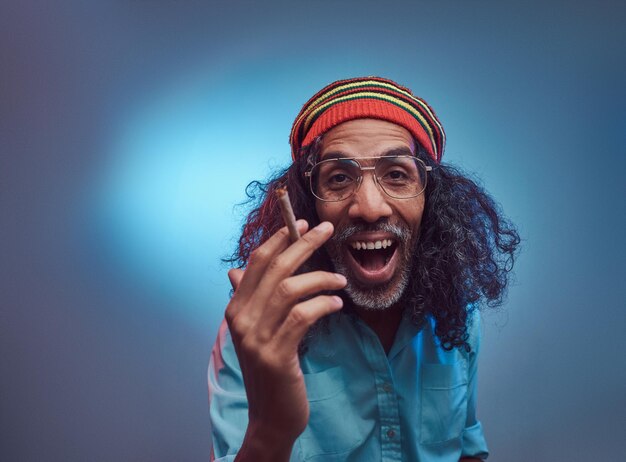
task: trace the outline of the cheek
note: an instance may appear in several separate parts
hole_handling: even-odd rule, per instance
[[[316,211],[320,222],[325,221],[329,221],[336,227],[340,220],[341,219],[343,207],[342,207],[337,203],[333,203],[323,202],[318,200],[316,203]]]
[[[425,204],[423,199],[413,203],[408,207],[400,212],[403,219],[411,226],[413,233],[418,233],[422,219]]]

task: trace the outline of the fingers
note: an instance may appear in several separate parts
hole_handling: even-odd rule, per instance
[[[300,303],[294,306],[287,316],[275,338],[278,343],[284,345],[287,350],[292,349],[296,349],[303,337],[311,326],[317,321],[323,317],[339,310],[343,307],[343,300],[339,297],[335,295],[321,295]]]
[[[332,236],[334,229],[333,225],[329,222],[322,222],[307,233],[303,235],[300,239],[291,245],[283,254],[287,261],[297,268],[309,258],[315,250],[319,248]]]
[[[263,323],[265,328],[273,330],[277,324],[283,321],[292,307],[297,301],[323,291],[338,290],[344,288],[347,283],[346,278],[340,274],[321,271],[312,272],[298,275],[287,278],[281,281],[276,288],[268,304],[269,308],[263,315]]]
[[[236,270],[229,271],[229,278],[236,291],[226,309],[226,316],[230,328],[235,324],[248,328],[254,325],[256,330],[270,337],[287,315],[293,304],[299,300],[324,290],[338,290],[346,285],[345,277],[326,272],[309,273],[290,278],[294,271],[311,256],[313,252],[324,244],[332,236],[333,228],[332,223],[324,222],[302,235],[299,240],[290,245],[287,227],[282,228],[261,246],[252,253],[246,271]],[[305,232],[309,226],[303,219],[297,223],[300,232]]]
[[[257,293],[268,295],[272,294],[281,281],[292,274],[299,267],[319,248],[330,238],[333,232],[333,227],[331,223],[327,222],[323,222],[305,234],[297,241],[290,246],[283,252],[272,260],[270,264],[266,266],[263,278],[259,283]]]
[[[242,280],[238,288],[241,296],[251,295],[255,291],[267,268],[275,258],[287,248],[290,244],[289,233],[287,227],[283,227],[271,237],[262,245],[253,251],[250,257],[247,268],[245,272],[245,276]],[[296,224],[298,229],[301,234],[305,233],[308,229],[308,223],[304,220],[298,220]]]

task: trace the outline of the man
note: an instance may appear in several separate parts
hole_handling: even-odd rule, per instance
[[[241,265],[228,273],[234,290],[209,366],[209,392],[213,445],[212,459],[222,461],[479,461],[488,456],[481,425],[476,417],[476,375],[479,346],[478,306],[500,304],[519,240],[516,230],[502,217],[494,203],[480,187],[453,168],[440,164],[445,142],[444,131],[433,110],[409,90],[387,79],[368,77],[333,82],[308,100],[294,123],[290,138],[293,164],[260,189],[260,204],[248,217],[233,261]],[[278,208],[275,189],[287,185],[302,237],[291,243]]]

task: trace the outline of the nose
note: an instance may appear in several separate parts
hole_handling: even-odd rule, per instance
[[[348,215],[350,219],[361,219],[369,223],[374,223],[383,218],[388,218],[392,215],[393,211],[389,202],[390,197],[384,193],[376,182],[372,171],[368,174],[364,174],[359,188],[350,199],[350,205],[348,211]]]

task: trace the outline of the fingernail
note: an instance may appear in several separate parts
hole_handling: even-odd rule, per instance
[[[334,273],[337,279],[344,284],[348,283],[346,277],[341,274],[337,273]]]
[[[318,230],[325,232],[331,230],[332,228],[332,224],[329,222],[322,222],[317,226]]]
[[[343,301],[340,297],[335,295],[335,296],[332,297],[334,302],[335,306],[339,307],[343,306]]]

